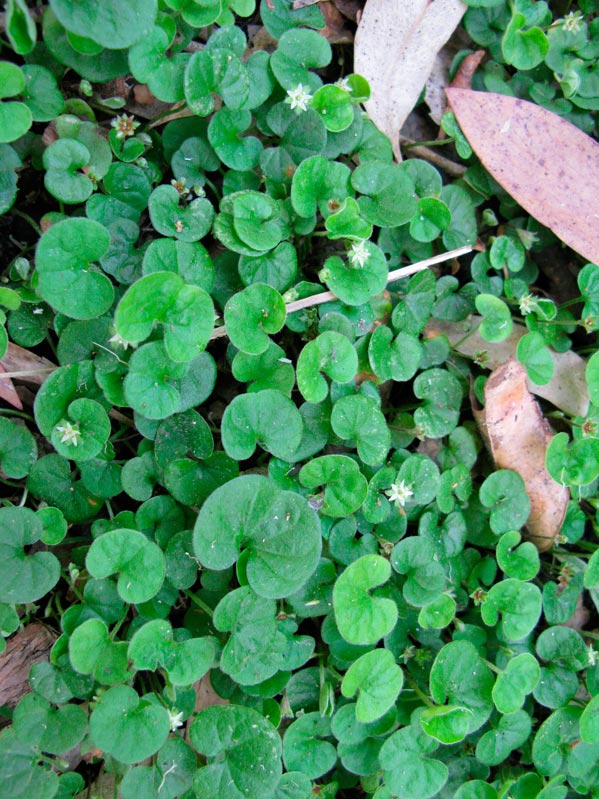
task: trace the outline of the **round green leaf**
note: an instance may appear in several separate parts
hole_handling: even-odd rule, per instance
[[[363,503],[367,495],[368,485],[366,478],[361,474],[358,464],[352,459],[343,455],[326,455],[313,459],[304,465],[299,474],[299,481],[308,488],[313,489],[325,485],[323,496],[312,499],[313,504],[317,505],[324,515],[336,517],[343,517],[355,512]]]
[[[86,398],[81,398],[73,401],[68,407],[66,415],[57,422],[51,433],[51,441],[58,453],[64,457],[79,461],[87,461],[99,454],[105,447],[111,432],[110,420],[104,408],[96,401]]]
[[[283,756],[287,769],[302,772],[311,779],[316,779],[329,771],[335,765],[337,754],[334,746],[326,739],[330,737],[330,719],[322,716],[317,711],[305,714],[293,722],[286,731],[283,746]]]
[[[517,531],[510,531],[503,534],[497,544],[496,553],[497,563],[507,576],[525,580],[531,580],[537,575],[540,565],[538,550],[530,541],[520,544],[521,536]]]
[[[536,585],[513,578],[509,578],[494,585],[487,594],[481,608],[481,613],[484,623],[490,626],[498,625],[498,633],[508,641],[519,641],[532,631],[537,623],[541,613],[542,600],[540,591]]]
[[[41,598],[56,585],[60,576],[60,563],[52,553],[45,551],[38,551],[31,554],[26,549],[41,539],[43,528],[41,521],[32,510],[22,507],[0,507],[0,602],[8,604],[29,603]]]
[[[152,224],[159,233],[165,236],[175,237],[179,240],[185,242],[196,242],[203,238],[210,230],[214,219],[214,208],[209,200],[205,198],[197,198],[184,207],[180,207],[180,197],[176,188],[169,185],[163,185],[156,187],[149,198],[148,207]]]
[[[462,398],[462,390],[459,382],[455,376],[444,369],[433,368],[419,374],[414,381],[413,388],[415,395],[424,401],[416,410],[414,414],[414,421],[421,426],[426,436],[433,438],[440,438],[452,432],[457,424]]]
[[[486,507],[491,509],[490,520],[491,529],[498,535],[522,527],[530,515],[530,503],[522,477],[517,472],[507,469],[501,469],[488,476],[480,488],[479,495],[481,503]]]
[[[436,703],[464,707],[472,712],[468,727],[469,733],[479,729],[489,717],[493,709],[491,694],[493,683],[493,675],[489,668],[484,664],[472,643],[464,641],[454,641],[443,646],[436,658],[430,672],[429,682],[432,697]]]
[[[208,127],[208,136],[210,143],[223,163],[229,168],[240,171],[247,171],[252,169],[257,165],[262,147],[260,140],[252,136],[243,136],[239,135],[250,127],[252,119],[250,111],[238,110],[234,111],[227,108],[222,108],[213,115]]]
[[[508,714],[513,713],[521,708],[527,695],[535,689],[541,677],[541,669],[537,660],[531,653],[524,652],[509,660],[505,669],[497,678],[492,691],[493,701],[496,707],[501,713]]]
[[[115,294],[110,280],[91,263],[99,260],[109,248],[110,236],[107,230],[97,222],[81,218],[69,218],[51,226],[40,238],[36,252],[36,272],[38,279],[37,288],[42,297],[59,312],[76,319],[90,319],[103,315],[111,306]]]
[[[255,450],[257,444],[275,456],[289,462],[294,461],[294,454],[301,442],[303,427],[301,415],[293,401],[276,389],[266,389],[262,391],[238,395],[228,405],[223,416],[221,432],[223,448],[228,455],[236,460],[245,460],[251,457]]]
[[[132,687],[120,685],[108,689],[101,697],[95,706],[90,718],[90,738],[93,745],[121,762],[130,764],[142,761],[156,752],[166,740],[170,729],[169,715],[165,707],[159,704],[140,697]]]
[[[406,382],[414,376],[422,360],[423,354],[423,348],[417,336],[407,332],[400,332],[394,340],[391,328],[381,324],[373,332],[370,338],[368,349],[369,359],[376,375],[382,380],[394,380],[398,382]]]
[[[475,300],[476,308],[483,317],[479,327],[479,331],[482,338],[486,341],[493,343],[500,342],[508,338],[512,331],[512,320],[510,310],[504,301],[497,297],[491,294],[478,294]]]
[[[126,682],[132,675],[127,653],[127,643],[122,641],[113,641],[106,624],[101,618],[90,618],[75,628],[69,638],[69,659],[72,666],[78,673],[92,675],[101,685],[111,685]]]
[[[385,288],[388,277],[388,268],[386,259],[381,250],[375,245],[367,241],[354,246],[350,251],[347,262],[337,256],[333,256],[327,259],[319,275],[333,293],[345,304],[354,306],[366,303],[370,298],[379,293]]]
[[[429,756],[437,749],[438,744],[421,730],[406,726],[392,734],[384,743],[380,751],[379,759],[386,785],[393,796],[400,796],[404,799],[429,799],[441,790],[448,778],[448,769],[446,764]]]
[[[209,706],[197,715],[190,728],[190,740],[193,747],[206,758],[206,764],[196,772],[193,782],[193,788],[197,796],[217,796],[221,799],[238,799],[242,797],[272,797],[281,776],[281,739],[276,729],[253,708],[233,705],[225,706]],[[253,769],[248,768],[248,764],[254,765]]]
[[[345,130],[352,124],[354,116],[350,94],[338,86],[332,85],[326,85],[317,90],[312,99],[311,103],[311,107],[318,113],[327,129],[332,132],[339,132]]]
[[[550,351],[546,345],[544,340],[540,333],[534,332],[530,332],[521,337],[518,343],[516,354],[518,360],[525,366],[529,379],[537,385],[546,385],[551,379],[555,369],[555,365]]]
[[[592,482],[599,474],[599,441],[594,438],[580,438],[570,443],[568,433],[560,432],[553,437],[546,450],[546,468],[552,478],[557,482],[563,485],[574,485],[585,486]]]
[[[168,356],[165,346],[162,342],[156,341],[144,345],[134,352],[129,363],[129,370],[123,385],[127,403],[138,412],[149,419],[163,419],[181,410],[181,382],[190,368],[189,364],[175,362]]]
[[[354,188],[363,196],[359,197],[358,203],[362,214],[367,220],[380,227],[396,227],[408,223],[417,211],[414,182],[402,164],[390,164],[383,162],[369,161],[357,167],[352,174],[351,181]]]
[[[119,302],[115,314],[116,329],[123,339],[136,345],[148,337],[157,322],[164,325],[164,343],[167,354],[174,361],[190,361],[204,350],[213,329],[214,307],[211,298],[205,290],[195,285],[186,285],[183,279],[173,272],[156,272],[139,279],[126,292]]]
[[[38,452],[35,439],[28,429],[4,417],[0,417],[0,466],[4,474],[11,479],[20,479],[28,475],[32,465],[36,462]]]
[[[351,172],[345,164],[335,161],[331,161],[319,155],[315,155],[302,161],[293,175],[291,191],[291,199],[294,210],[300,217],[311,218],[318,210],[325,218],[339,209],[342,202],[352,193],[350,183]]]
[[[299,356],[296,369],[298,387],[305,400],[312,403],[322,402],[328,394],[328,385],[325,378],[319,373],[323,372],[330,378],[340,383],[347,383],[355,376],[358,366],[358,360],[356,352],[349,340],[342,334],[332,331],[326,331],[305,345]]]
[[[363,462],[370,465],[375,465],[383,462],[387,455],[391,442],[390,434],[384,416],[374,402],[361,395],[352,395],[340,398],[334,405],[331,417],[331,426],[336,435],[343,439],[356,439],[358,454]]]
[[[419,722],[426,735],[445,745],[455,744],[464,739],[468,733],[472,714],[468,708],[450,705],[425,708],[419,716]]]
[[[194,551],[199,561],[208,569],[223,570],[234,564],[242,549],[247,551],[245,566],[248,582],[257,595],[267,598],[278,598],[288,596],[298,590],[315,570],[321,552],[321,537],[318,517],[301,496],[292,492],[280,490],[274,483],[259,475],[244,475],[229,482],[215,490],[202,506],[194,527],[193,541]]]
[[[437,238],[440,233],[448,228],[451,222],[451,213],[447,205],[440,199],[433,197],[425,197],[418,200],[417,208],[411,219],[409,228],[411,236],[418,241],[423,242],[427,242],[432,241]]]
[[[242,351],[249,354],[258,355],[266,351],[270,343],[269,335],[276,333],[283,327],[286,317],[286,309],[283,299],[277,290],[265,284],[255,283],[234,295],[229,299],[225,307],[224,314],[226,328],[232,343]]]
[[[479,741],[476,747],[476,759],[485,765],[496,766],[507,760],[512,752],[522,746],[529,738],[532,727],[531,717],[523,710],[518,710],[511,714],[502,716],[495,728],[486,732]]]
[[[392,653],[385,649],[376,649],[363,655],[354,662],[344,676],[341,687],[342,694],[348,698],[352,698],[358,692],[358,698],[355,711],[357,720],[364,724],[370,723],[383,716],[395,702],[403,686],[404,679],[402,670],[396,663]]]
[[[20,740],[51,754],[60,754],[76,746],[84,737],[87,727],[87,715],[81,706],[73,704],[54,709],[47,701],[37,694],[29,694],[23,697],[15,709],[12,721]]]
[[[128,645],[128,656],[135,669],[154,671],[160,666],[167,672],[170,683],[176,686],[191,685],[199,680],[209,670],[215,655],[215,648],[213,638],[189,638],[178,641],[174,640],[172,626],[167,620],[156,619],[145,624],[135,632]]]
[[[336,581],[333,592],[333,603],[336,623],[342,636],[350,644],[374,644],[393,630],[398,618],[397,606],[393,600],[370,594],[369,591],[386,582],[392,573],[389,562],[379,555],[365,555],[349,565]]]
[[[121,528],[109,531],[93,541],[86,557],[86,567],[92,576],[98,578],[107,577],[115,572],[119,573],[117,585],[119,594],[124,601],[137,604],[146,602],[157,594],[163,583],[165,575],[164,555],[158,546],[137,530]]]
[[[125,48],[147,35],[151,31],[157,12],[157,0],[132,0],[125,5],[117,0],[104,0],[99,4],[91,0],[83,0],[75,4],[65,0],[52,0],[52,9],[65,28],[80,36],[89,38],[106,48],[114,49]]]

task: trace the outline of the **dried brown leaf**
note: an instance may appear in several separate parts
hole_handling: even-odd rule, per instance
[[[451,82],[450,86],[454,88],[470,89],[472,78],[481,61],[485,55],[485,50],[477,50],[464,58],[460,64]]]
[[[565,119],[533,103],[505,95],[450,88],[447,93],[451,107],[469,143],[491,175],[531,215],[554,232],[562,241],[593,263],[599,263],[599,238],[597,231],[599,216],[599,144]]]
[[[340,12],[335,5],[327,0],[323,2],[319,2],[318,5],[325,20],[325,28],[318,32],[325,37],[330,44],[349,44],[353,42],[354,38],[353,32],[346,24],[346,19]]]
[[[31,667],[34,663],[47,660],[51,649],[57,637],[55,633],[42,624],[36,622],[27,625],[8,640],[4,653],[0,655],[0,705],[14,706],[30,690],[28,678]]]
[[[398,134],[406,118],[416,103],[431,71],[438,51],[446,43],[466,10],[466,5],[459,0],[415,0],[401,3],[397,0],[368,0],[359,23],[354,50],[354,69],[370,82],[372,96],[365,106],[373,122],[390,138],[397,160],[401,160]]]
[[[433,319],[427,324],[425,335],[430,338],[443,333],[459,353],[471,358],[476,358],[481,353],[485,353],[486,357],[482,365],[490,369],[495,369],[515,354],[518,342],[528,330],[523,325],[514,324],[511,335],[500,343],[488,343],[475,331],[481,320],[481,316],[473,315],[463,322],[446,322]],[[539,386],[527,380],[528,390],[550,402],[561,410],[573,416],[584,416],[588,410],[589,398],[585,375],[586,361],[572,351],[560,352],[551,352],[555,367],[553,377],[547,384]]]
[[[13,378],[17,377],[24,382],[32,383],[36,385],[41,385],[44,381],[49,373],[56,369],[56,365],[47,359],[34,353],[11,342],[9,342],[7,350],[0,362],[0,364],[5,372],[10,374]]]
[[[531,505],[531,511],[526,526],[525,537],[534,543],[540,551],[545,551],[551,547],[564,519],[569,498],[569,490],[553,480],[545,468],[545,455],[547,447],[553,436],[553,431],[527,387],[525,369],[515,358],[511,358],[490,374],[485,386],[485,407],[483,413],[477,415],[477,419],[484,429],[484,436],[497,467],[514,470],[522,476]]]
[[[12,406],[20,410],[23,410],[23,406],[20,398],[16,391],[11,379],[7,377],[2,377],[2,373],[7,371],[1,362],[0,364],[0,398]]]

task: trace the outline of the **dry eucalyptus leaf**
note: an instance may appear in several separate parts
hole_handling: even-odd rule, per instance
[[[0,364],[6,372],[16,377],[21,381],[37,385],[41,385],[51,371],[55,370],[57,366],[49,360],[11,342],[9,342],[7,350],[2,358]],[[8,382],[7,378],[2,379],[0,373],[0,382]]]
[[[354,54],[354,69],[369,81],[372,95],[365,106],[374,124],[391,139],[396,159],[400,161],[399,132],[407,116],[415,105],[432,70],[437,53],[450,37],[466,10],[466,5],[460,0],[414,0],[408,3],[396,0],[367,0],[356,35]]]
[[[553,431],[527,387],[525,368],[514,358],[510,358],[490,375],[485,386],[485,409],[475,414],[496,465],[499,469],[511,469],[519,473],[523,480],[531,505],[531,511],[526,526],[525,537],[534,543],[540,551],[545,551],[551,547],[562,525],[569,499],[569,489],[552,480],[545,467],[545,456],[547,447],[553,436]]]
[[[547,384],[540,386],[527,380],[528,390],[550,402],[556,407],[572,416],[584,416],[588,411],[589,398],[585,375],[586,364],[585,360],[572,351],[560,352],[551,352],[555,367],[553,377]],[[473,359],[483,352],[487,355],[482,365],[490,369],[495,369],[515,354],[518,342],[523,335],[529,331],[522,325],[514,324],[511,335],[506,339],[498,343],[488,343],[475,331],[481,320],[481,316],[473,315],[463,322],[449,322],[432,320],[426,325],[425,336],[432,337],[444,333],[458,352]],[[474,331],[468,337],[464,338],[470,331]]]
[[[599,218],[599,144],[565,119],[533,103],[499,94],[449,88],[447,94],[450,105],[471,147],[494,178],[523,208],[542,224],[548,227],[565,243],[593,263],[599,263],[599,237],[597,233]]]
[[[28,677],[32,664],[47,660],[51,649],[56,639],[56,634],[43,624],[34,622],[19,630],[8,641],[4,653],[0,655],[0,705],[15,706],[18,702],[30,689]]]

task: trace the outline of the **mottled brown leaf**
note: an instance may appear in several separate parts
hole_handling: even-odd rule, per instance
[[[397,160],[402,160],[399,145],[399,131],[410,112],[414,107],[431,72],[437,53],[450,37],[466,10],[466,5],[459,0],[416,0],[405,2],[394,0],[368,0],[358,26],[354,50],[354,69],[370,82],[371,96],[365,107],[373,122],[390,138]]]
[[[462,60],[450,85],[454,88],[470,89],[472,77],[485,55],[485,50],[477,50],[467,56]]]
[[[498,343],[490,343],[481,338],[476,329],[480,323],[482,317],[473,315],[463,322],[449,322],[431,319],[425,328],[425,336],[432,337],[442,334],[447,336],[453,347],[464,356],[478,359],[482,366],[489,369],[495,369],[515,354],[519,339],[529,331],[522,325],[514,324],[511,335],[506,339]],[[574,352],[570,350],[565,352],[551,352],[555,367],[553,376],[547,384],[539,386],[527,380],[528,390],[546,400],[573,417],[586,415],[589,404],[589,395],[585,377],[586,361]]]
[[[565,243],[593,263],[599,263],[599,144],[563,118],[533,103],[499,94],[452,88],[446,90],[450,105],[469,143],[485,167],[503,188],[532,216],[550,229]]]
[[[514,470],[519,473],[524,481],[531,505],[531,512],[526,524],[525,537],[534,543],[540,551],[545,551],[551,547],[562,525],[569,498],[569,489],[552,480],[545,467],[545,455],[547,447],[553,436],[553,431],[527,387],[525,369],[515,358],[511,358],[490,374],[485,386],[485,409],[475,415],[497,467]]]
[[[6,649],[0,656],[0,705],[15,706],[22,697],[30,691],[28,677],[32,665],[38,662],[47,660],[52,646],[56,639],[57,635],[41,623],[32,623],[17,632],[8,640]]]

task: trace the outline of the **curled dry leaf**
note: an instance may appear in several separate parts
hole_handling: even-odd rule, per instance
[[[9,341],[7,350],[2,358],[0,365],[4,371],[14,378],[18,378],[24,382],[41,385],[49,374],[58,367],[49,360]],[[2,378],[0,375],[0,385],[4,382],[8,382],[8,378]]]
[[[454,88],[470,89],[472,77],[485,55],[485,50],[477,50],[464,58],[460,64],[452,81],[450,86]]]
[[[6,649],[0,657],[0,705],[15,706],[22,697],[30,691],[28,676],[32,665],[38,662],[47,660],[51,649],[56,639],[56,634],[40,623],[31,623],[19,631],[8,640]]]
[[[369,81],[372,95],[365,106],[373,122],[390,138],[397,160],[401,160],[398,134],[407,116],[415,105],[430,74],[438,51],[446,43],[466,10],[466,5],[459,0],[414,0],[405,3],[395,0],[367,0],[358,28],[354,52],[354,69]]]
[[[593,263],[599,263],[599,238],[596,231],[599,218],[599,144],[575,126],[556,114],[533,103],[499,94],[449,88],[447,92],[450,105],[471,147],[494,178],[523,208],[541,223],[551,229],[562,241]]]
[[[426,327],[425,336],[432,337],[441,334],[445,334],[454,348],[460,353],[470,358],[480,358],[481,353],[485,353],[485,358],[481,365],[490,369],[495,369],[515,354],[518,342],[528,330],[523,325],[514,324],[511,335],[500,343],[488,343],[475,331],[481,321],[481,316],[473,315],[463,322],[446,322],[432,319]],[[527,384],[529,391],[550,402],[556,407],[572,416],[583,416],[588,412],[589,398],[585,375],[586,364],[585,360],[572,351],[560,352],[551,352],[555,367],[553,377],[547,384],[540,386],[528,380]]]
[[[525,537],[534,543],[540,551],[545,551],[551,547],[561,527],[566,511],[569,495],[567,487],[559,484],[552,479],[545,468],[545,456],[547,447],[553,436],[553,431],[527,387],[525,369],[515,358],[511,358],[492,372],[485,386],[485,409],[475,412],[476,419],[498,468],[511,469],[519,473],[524,482],[531,506],[530,515],[526,524]]]

